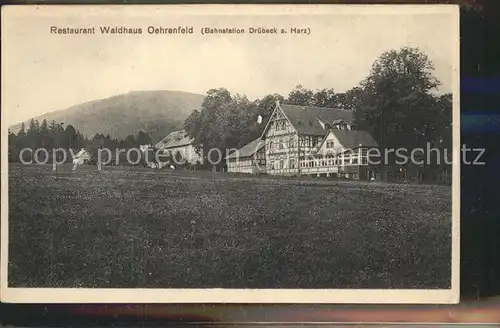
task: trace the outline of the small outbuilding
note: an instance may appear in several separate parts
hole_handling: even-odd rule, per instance
[[[235,151],[226,157],[227,167],[228,172],[237,173],[247,173],[251,174],[264,173],[266,172],[266,165],[265,142],[259,138],[250,143]]]

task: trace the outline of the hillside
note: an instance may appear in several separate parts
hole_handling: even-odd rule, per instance
[[[193,110],[200,108],[205,96],[179,91],[136,91],[99,100],[84,103],[62,110],[45,114],[34,118],[40,121],[44,120],[62,122],[66,125],[71,124],[87,137],[91,137],[97,133],[109,134],[114,137],[123,138],[130,134],[136,135],[140,129],[149,133],[154,142],[160,139],[173,130],[182,128],[184,120]],[[15,133],[19,132],[20,124],[9,127]]]

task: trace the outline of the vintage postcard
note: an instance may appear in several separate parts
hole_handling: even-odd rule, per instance
[[[3,302],[38,303],[72,302],[143,303],[235,302],[244,303],[457,303],[459,293],[459,164],[465,156],[459,140],[459,9],[453,5],[359,5],[265,5],[62,6],[7,6],[2,8],[2,136],[1,297]]]

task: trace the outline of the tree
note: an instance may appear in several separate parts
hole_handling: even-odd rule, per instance
[[[39,134],[37,121],[36,121],[32,118],[29,122],[28,129],[26,133],[26,146],[32,148],[32,149],[37,148],[38,138],[38,132]]]
[[[184,123],[184,128],[189,135],[196,140],[199,140],[203,137],[199,134],[202,129],[203,117],[200,110],[194,110],[186,119]]]
[[[138,132],[136,139],[136,141],[139,146],[142,145],[150,145],[151,143],[151,138],[148,133],[145,132],[141,130],[141,131]]]
[[[288,98],[286,101],[287,104],[295,105],[310,106],[314,106],[315,101],[314,96],[314,92],[311,90],[305,88],[301,85],[297,85],[294,90],[292,90],[288,96]]]
[[[203,146],[203,157],[208,158],[209,154],[214,157],[210,159],[214,163],[219,157],[218,152],[210,152],[211,149],[218,149],[220,153],[224,155],[227,149],[239,148],[260,136],[263,126],[257,122],[259,115],[264,116],[268,116],[274,107],[270,103],[276,104],[274,97],[278,98],[278,96],[267,96],[261,101],[250,102],[245,95],[231,95],[227,89],[212,89],[207,92],[207,96],[200,109],[193,112],[185,121],[184,127],[188,135],[192,137],[199,150],[201,145]],[[223,160],[219,166],[225,165]]]
[[[57,148],[59,147],[63,147],[63,139],[65,140],[64,134],[63,123],[56,123],[53,119],[49,125],[49,132],[50,138],[52,142],[53,147]]]
[[[77,133],[75,129],[72,125],[68,125],[65,130],[65,134],[64,132],[65,138],[64,143],[65,143],[67,148],[73,148],[74,146],[74,142],[76,139],[76,137]]]
[[[313,101],[314,101],[313,105],[317,107],[325,107],[334,108],[338,107],[337,104],[337,93],[336,95],[333,89],[322,89],[315,92],[313,96]]]
[[[424,124],[433,119],[427,114],[431,98],[430,91],[437,88],[439,83],[433,75],[433,66],[426,54],[422,53],[418,49],[405,47],[398,51],[392,50],[384,53],[375,61],[368,77],[361,84],[363,96],[357,90],[359,105],[355,114],[358,127],[370,131],[383,147],[396,148],[400,146],[409,146],[408,141],[416,139],[416,135],[422,132],[413,129],[421,129]]]
[[[282,104],[285,103],[285,99],[282,95],[275,93],[267,95],[261,99],[256,100],[255,103],[259,108],[259,114],[265,116],[263,115],[267,116],[271,114],[275,107],[277,101]]]
[[[50,149],[53,147],[52,144],[50,137],[50,133],[48,124],[46,119],[44,119],[41,124],[39,134],[41,147],[46,149]]]
[[[435,145],[445,132],[442,128],[451,125],[451,102],[445,100],[450,96],[446,96],[441,100],[434,94],[440,83],[433,75],[434,71],[433,65],[426,54],[415,48],[406,47],[397,51],[393,50],[383,53],[374,63],[369,75],[352,94],[355,106],[355,117],[358,128],[369,131],[379,143],[382,149],[391,148],[395,149],[402,148],[409,152],[416,148],[425,148],[427,143]],[[422,171],[421,165],[415,165],[417,173]],[[394,162],[394,157],[388,162],[390,166]]]
[[[128,135],[124,140],[122,144],[123,148],[135,148],[137,143],[135,138],[134,135]]]
[[[16,162],[18,159],[19,154],[20,150],[19,145],[19,138],[16,134],[9,130],[8,135],[8,161],[11,162]]]
[[[18,136],[21,137],[25,137],[26,135],[25,127],[25,123],[23,122],[22,121],[20,129],[18,133]]]
[[[363,91],[360,87],[355,87],[343,93],[336,94],[336,103],[335,107],[350,110],[355,110],[360,107],[362,103]]]
[[[27,136],[26,132],[25,123],[23,122],[17,135],[17,137],[14,133],[12,137],[12,142],[10,138],[9,139],[9,140],[16,149],[20,151],[20,150],[24,148],[29,147],[28,141],[26,136]]]
[[[227,89],[221,88],[217,89],[212,89],[208,90],[207,95],[203,101],[201,110],[193,112],[185,121],[185,129],[187,134],[194,138],[194,144],[200,152],[203,145],[203,157],[207,158],[210,149],[215,148],[219,149],[222,147],[223,137],[221,129],[218,125],[221,121],[218,117],[224,115],[224,111],[228,110],[228,105],[232,100],[231,93]]]

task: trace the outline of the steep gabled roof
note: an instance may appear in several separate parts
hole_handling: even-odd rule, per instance
[[[259,138],[255,140],[244,146],[237,151],[234,152],[225,158],[227,159],[231,159],[239,157],[240,158],[250,157],[254,155],[254,154],[265,146],[265,142]]]
[[[343,147],[347,149],[355,149],[361,146],[366,147],[378,147],[378,143],[374,139],[367,131],[355,130],[343,130],[331,129],[330,132],[333,133]]]
[[[165,138],[158,142],[155,146],[158,149],[166,149],[173,148],[190,145],[193,143],[194,139],[188,136],[188,135],[185,130],[179,130],[169,133]]]
[[[344,120],[348,122],[353,122],[353,112],[348,110],[332,108],[312,107],[293,105],[280,105],[280,106],[290,122],[298,132],[299,134],[312,135],[325,135],[327,131],[326,132],[319,120],[325,123],[331,124],[336,121],[340,120]]]

